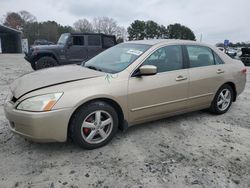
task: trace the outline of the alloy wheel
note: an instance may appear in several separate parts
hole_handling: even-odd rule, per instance
[[[108,112],[99,110],[97,111],[95,111],[88,115],[84,120],[81,127],[81,134],[83,139],[88,143],[93,144],[97,144],[102,142],[107,139],[111,132],[112,132],[113,126],[113,119],[111,115]]]
[[[231,98],[232,98],[230,90],[226,88],[227,89],[223,89],[220,93],[217,99],[217,106],[220,111],[224,111],[225,110],[229,107],[231,102]]]

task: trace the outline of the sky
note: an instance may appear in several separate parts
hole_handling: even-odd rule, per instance
[[[250,0],[167,0],[90,0],[86,1],[82,0],[0,0],[0,19],[8,12],[26,10],[33,14],[40,21],[54,20],[62,25],[68,25],[72,26],[76,20],[86,18],[91,20],[95,17],[99,17],[106,16],[115,19],[120,26],[124,26],[126,29],[135,19],[144,20],[152,20],[160,24],[167,25],[175,23],[179,23],[192,29],[199,41],[202,34],[202,42],[213,44],[220,42],[222,42],[227,39],[233,42],[250,42]]]

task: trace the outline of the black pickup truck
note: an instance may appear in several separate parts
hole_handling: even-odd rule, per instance
[[[117,44],[115,36],[111,35],[107,35],[98,33],[63,33],[60,37],[56,45],[40,45],[31,47],[28,53],[25,53],[25,58],[31,65],[34,70],[50,67],[68,64],[79,64],[83,62],[88,60],[106,49],[113,46]]]
[[[242,49],[242,53],[240,57],[241,61],[247,66],[250,66],[250,48],[242,48],[241,51]]]

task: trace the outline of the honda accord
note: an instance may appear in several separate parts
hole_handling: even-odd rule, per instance
[[[114,136],[118,129],[124,130],[133,125],[196,110],[207,109],[216,114],[222,114],[228,111],[232,103],[244,89],[246,81],[246,69],[242,62],[231,58],[213,46],[191,41],[173,40],[143,40],[123,43],[110,48],[91,59],[81,65],[70,65],[44,69],[24,75],[13,82],[10,87],[11,92],[5,103],[4,107],[6,116],[9,121],[9,126],[12,131],[29,139],[41,142],[65,142],[70,136],[75,143],[84,148],[91,149],[100,147],[108,143]]]

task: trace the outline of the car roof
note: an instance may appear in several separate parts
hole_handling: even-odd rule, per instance
[[[148,40],[140,40],[128,41],[125,43],[141,44],[150,45],[154,46],[152,45],[163,44],[173,43],[180,44],[187,44],[200,45],[204,45],[209,46],[207,45],[206,44],[195,41],[187,40],[171,39],[150,39]]]
[[[72,32],[67,34],[76,35],[95,35],[106,36],[113,37],[116,35],[110,35],[102,33],[90,33],[86,32],[82,33],[78,32]]]

